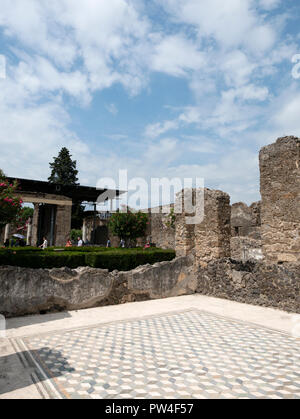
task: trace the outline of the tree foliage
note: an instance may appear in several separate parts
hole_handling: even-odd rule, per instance
[[[68,149],[64,147],[61,150],[59,154],[50,165],[51,170],[51,174],[48,180],[50,183],[54,183],[66,186],[74,186],[79,185],[78,180],[78,171],[76,168],[77,162],[72,160],[72,157]],[[72,213],[72,229],[81,229],[84,216],[84,208],[81,204],[81,202],[73,202]]]
[[[0,177],[0,228],[3,228],[6,224],[14,222],[22,211],[22,205],[23,203],[21,199],[16,196],[16,191],[18,187],[18,182],[10,183],[6,180],[2,171],[1,170]]]
[[[78,185],[78,177],[77,179],[78,171],[76,168],[77,162],[72,160],[70,152],[67,148],[63,147],[59,153],[59,155],[54,159],[53,163],[50,163],[51,173],[50,177],[48,179],[49,182],[68,186],[74,185]]]
[[[109,223],[109,227],[113,235],[117,236],[121,239],[128,241],[136,241],[136,239],[145,236],[148,222],[148,215],[144,213],[140,212],[134,212],[130,210],[126,212],[121,212],[119,211],[112,215]]]

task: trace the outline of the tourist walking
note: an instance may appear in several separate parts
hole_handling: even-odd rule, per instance
[[[48,242],[45,236],[43,239],[43,242],[41,246],[39,247],[42,248],[44,250],[46,250],[48,247]]]
[[[79,236],[78,239],[78,247],[83,247],[83,241]]]

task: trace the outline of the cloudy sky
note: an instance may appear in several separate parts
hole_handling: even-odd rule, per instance
[[[127,169],[130,177],[204,177],[206,186],[223,190],[231,194],[233,202],[242,200],[250,203],[259,199],[258,150],[282,135],[300,135],[300,80],[292,76],[300,49],[300,0],[51,0],[0,0],[0,62],[6,61],[6,77],[0,71],[0,166],[7,175],[45,180],[49,175],[49,162],[63,146],[67,146],[78,163],[81,184],[95,186],[99,177],[118,176],[118,169]]]

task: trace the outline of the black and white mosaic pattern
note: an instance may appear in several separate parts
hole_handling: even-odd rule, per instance
[[[95,327],[51,334],[23,339],[22,343],[36,363],[38,374],[50,397],[103,399],[162,398],[188,399],[213,398],[300,398],[300,363],[299,340],[269,329],[217,316],[201,311],[194,310],[128,321],[112,323]]]

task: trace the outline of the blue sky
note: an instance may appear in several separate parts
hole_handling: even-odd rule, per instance
[[[258,153],[260,148],[284,135],[300,135],[300,80],[292,76],[292,58],[300,52],[300,3],[296,0],[128,0],[54,0],[50,2],[43,0],[1,0],[0,21],[0,53],[6,60],[6,78],[0,77],[0,166],[8,175],[46,180],[49,174],[49,162],[63,146],[67,146],[78,163],[81,184],[95,186],[100,177],[118,178],[118,169],[128,169],[129,178],[142,177],[148,180],[152,177],[204,177],[206,187],[228,191],[233,202],[242,201],[249,203],[259,199]]]

